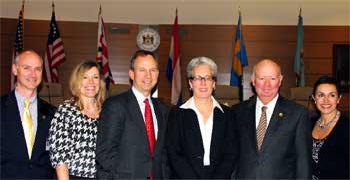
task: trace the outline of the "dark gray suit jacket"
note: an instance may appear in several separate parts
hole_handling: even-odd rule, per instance
[[[38,98],[38,125],[31,159],[28,157],[27,148],[17,103],[14,91],[13,91],[7,96],[1,97],[1,145],[0,149],[1,153],[0,157],[1,159],[1,179],[48,179],[53,178],[54,172],[49,160],[49,153],[46,149],[46,142],[48,135],[48,131],[50,127],[50,123],[57,108]]]
[[[164,156],[166,155],[163,148],[168,108],[156,99],[152,98],[153,106],[157,117],[158,127],[158,134],[155,146],[154,158],[150,154],[150,150],[145,123],[136,98],[131,89],[130,90],[122,94],[107,99],[103,105],[99,120],[97,141],[96,150],[97,178],[102,179],[145,179],[149,177],[153,165],[154,176],[157,180],[163,178],[164,174],[163,164],[165,161]]]
[[[311,137],[311,124],[308,118],[308,113],[306,108],[291,101],[285,99],[279,95],[273,114],[269,123],[261,149],[261,153],[257,151],[256,129],[255,117],[256,97],[232,107],[234,117],[238,123],[238,132],[240,147],[238,167],[236,175],[238,179],[311,179],[311,148],[312,144]]]

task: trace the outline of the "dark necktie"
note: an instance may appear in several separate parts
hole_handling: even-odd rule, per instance
[[[144,100],[145,106],[145,120],[147,133],[150,146],[150,152],[153,157],[154,154],[155,136],[155,134],[153,120],[150,104],[148,99],[146,99]]]
[[[263,142],[267,127],[267,118],[266,111],[267,107],[263,105],[260,119],[256,132],[257,136],[257,141],[258,151],[260,151],[261,147],[261,146]]]

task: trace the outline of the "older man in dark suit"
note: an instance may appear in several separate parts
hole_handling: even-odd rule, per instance
[[[140,50],[135,53],[131,61],[129,72],[129,76],[133,82],[132,88],[128,91],[122,94],[107,99],[103,105],[99,120],[98,133],[96,149],[97,178],[101,179],[160,179],[164,177],[164,166],[162,165],[165,160],[163,149],[165,128],[168,108],[156,99],[150,97],[152,88],[156,85],[159,73],[158,64],[151,52]]]
[[[280,96],[278,92],[283,78],[281,72],[280,66],[272,60],[262,60],[254,66],[251,78],[252,83],[255,88],[257,96],[253,97],[247,101],[233,107],[233,117],[238,123],[237,127],[238,131],[240,147],[238,167],[236,174],[237,179],[307,179],[311,178],[311,125],[308,119],[308,113],[306,108]]]
[[[17,77],[16,88],[8,95],[1,97],[1,148],[1,179],[48,179],[53,178],[54,172],[49,161],[49,153],[46,148],[46,141],[51,120],[55,111],[55,107],[40,99],[37,94],[37,88],[41,82],[42,78],[43,62],[40,56],[33,51],[23,51],[16,59],[15,64],[12,65],[12,73]]]

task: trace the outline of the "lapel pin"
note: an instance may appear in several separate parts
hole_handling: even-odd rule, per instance
[[[44,119],[47,117],[44,115],[41,117]]]
[[[283,113],[281,111],[278,115],[279,117],[283,117]]]

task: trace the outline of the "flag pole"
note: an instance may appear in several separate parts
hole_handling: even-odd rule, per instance
[[[24,35],[24,10],[25,0],[22,0],[22,5],[21,9],[22,13],[22,20],[21,18],[22,24],[22,34]],[[24,46],[24,36],[23,38],[22,43],[23,41],[23,48]]]
[[[23,17],[24,15],[24,8],[25,0],[22,0],[22,10],[21,8],[22,12]]]
[[[52,1],[52,12],[55,12],[55,8],[54,1]]]

